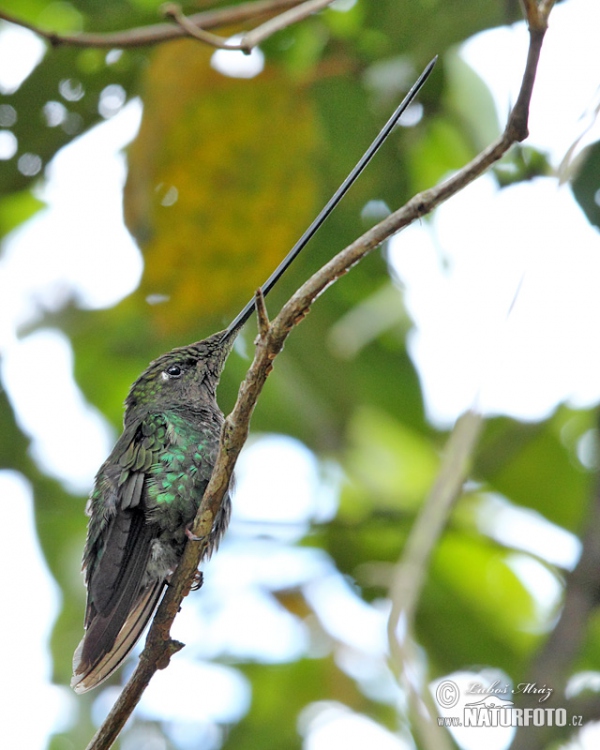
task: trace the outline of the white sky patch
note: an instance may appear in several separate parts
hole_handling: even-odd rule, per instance
[[[16,154],[18,147],[17,140],[13,133],[7,130],[0,130],[0,160],[9,160]]]
[[[20,474],[10,471],[0,471],[0,496],[2,500],[3,523],[1,527],[0,564],[4,572],[2,586],[4,616],[0,620],[0,641],[4,644],[0,674],[0,704],[2,708],[2,730],[5,737],[19,738],[18,743],[22,748],[45,748],[49,732],[63,729],[57,716],[65,719],[72,704],[66,691],[49,684],[51,666],[48,643],[52,625],[58,611],[59,591],[49,572],[38,543],[35,531],[31,487]],[[35,722],[31,716],[31,706],[35,706]]]
[[[533,510],[514,506],[500,496],[488,494],[478,513],[477,523],[480,530],[499,542],[539,557],[565,570],[571,570],[578,561],[581,550],[581,542],[575,535],[552,523]]]
[[[297,660],[304,654],[308,647],[308,633],[305,625],[290,613],[272,596],[256,587],[248,587],[244,589],[239,589],[236,596],[222,597],[216,602],[218,609],[207,609],[210,620],[210,629],[207,643],[201,645],[201,652],[206,653],[208,648],[214,654],[243,660],[258,661],[262,663],[277,663]],[[192,641],[197,644],[197,634]],[[209,602],[202,602],[200,606],[205,606]]]
[[[360,688],[361,692],[372,700],[396,706],[403,702],[405,697],[401,692],[399,685],[388,665],[387,654],[382,654],[379,660],[370,655],[351,647],[338,645],[335,652],[335,662],[346,674],[356,681]]]
[[[339,12],[346,12],[352,9],[356,4],[357,0],[335,0],[329,7],[329,9]]]
[[[508,414],[517,418],[541,419],[549,415],[559,402],[569,400],[578,406],[589,406],[600,400],[600,357],[592,345],[600,325],[600,302],[595,281],[600,277],[600,234],[588,223],[567,186],[560,189],[554,179],[544,178],[498,190],[491,176],[484,176],[438,209],[431,224],[414,225],[393,239],[390,245],[390,259],[406,289],[405,300],[416,327],[408,346],[418,366],[430,418],[437,424],[448,425],[477,400],[486,414]],[[518,289],[518,295],[512,313],[508,313]]]
[[[56,310],[72,297],[83,307],[96,308],[112,306],[138,286],[142,271],[141,255],[123,223],[122,192],[126,173],[125,162],[121,150],[134,136],[139,126],[141,115],[140,103],[136,101],[129,104],[111,120],[93,129],[59,152],[48,167],[48,180],[41,190],[41,197],[49,205],[11,234],[4,244],[0,265],[0,350],[14,339],[15,329],[36,319],[40,309]]]
[[[399,736],[392,733],[365,715],[354,712],[342,704],[331,701],[323,701],[308,705],[299,718],[299,731],[305,737],[302,750],[330,750],[330,748],[344,748],[344,750],[362,750],[366,747],[378,748],[376,750],[408,750],[414,745],[405,741]]]
[[[386,627],[389,614],[368,604],[355,594],[340,573],[332,573],[313,581],[303,587],[305,597],[317,614],[324,628],[336,639],[358,650],[378,657],[387,652],[387,636]]]
[[[256,532],[251,526],[258,523],[266,524],[265,532],[290,541],[301,537],[306,533],[307,523],[316,516],[333,515],[335,510],[334,492],[328,492],[319,471],[319,466],[314,454],[298,441],[285,436],[272,435],[263,437],[251,443],[242,453],[236,469],[235,500],[233,510],[233,523],[246,523],[251,534]]]
[[[42,40],[31,31],[7,22],[0,21],[0,93],[8,94],[17,90],[21,84],[30,74],[43,58],[46,46]]]
[[[70,342],[64,334],[55,330],[41,330],[7,349],[2,360],[2,378],[21,427],[32,439],[32,455],[48,474],[61,480],[74,492],[87,493],[91,487],[94,475],[112,447],[114,436],[105,419],[99,412],[88,405],[73,380],[73,357]]]
[[[241,673],[231,667],[218,664],[199,663],[181,659],[176,656],[172,661],[168,669],[157,672],[142,697],[139,708],[140,715],[151,720],[184,721],[213,721],[227,723],[239,721],[247,711],[250,705],[251,691],[248,681]]]
[[[260,49],[256,46],[248,55],[239,50],[230,50],[220,49],[214,52],[211,58],[211,65],[215,70],[224,75],[229,77],[250,79],[260,74],[264,67],[264,55]],[[241,36],[237,35],[232,37],[227,41],[232,44],[238,44],[241,40]]]
[[[311,549],[295,549],[267,539],[240,540],[232,527],[218,554],[204,567],[205,579],[200,595],[189,598],[175,624],[174,636],[189,644],[192,653],[202,658],[212,658],[227,655],[273,663],[288,661],[299,658],[309,647],[307,626],[282,606],[270,592],[293,587],[332,572],[332,563],[322,551]]]
[[[557,578],[540,562],[528,556],[521,554],[509,555],[506,561],[507,566],[514,572],[525,587],[536,604],[538,622],[542,623],[544,627],[554,624],[554,619],[556,615],[563,591],[563,587]],[[535,632],[539,632],[538,626],[534,625]]]
[[[217,557],[210,561],[211,569],[210,581],[205,582],[203,590],[213,586],[222,591],[225,586],[230,592],[231,599],[236,597],[239,591],[251,585],[255,585],[273,590],[291,588],[316,578],[320,578],[333,570],[329,556],[321,550],[307,547],[293,548],[284,543],[264,538],[256,538],[252,541],[244,540],[244,546],[230,546],[225,542]],[[233,527],[237,534],[238,529]]]

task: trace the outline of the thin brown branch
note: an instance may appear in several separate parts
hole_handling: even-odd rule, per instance
[[[175,573],[155,616],[139,663],[130,681],[113,707],[105,722],[89,745],[87,750],[104,750],[112,744],[140,698],[153,673],[167,665],[171,654],[181,646],[169,636],[173,621],[206,549],[207,539],[230,483],[236,461],[248,435],[250,421],[255,405],[276,358],[293,328],[305,317],[314,301],[334,282],[345,274],[365,256],[407,225],[426,214],[458,192],[487,170],[489,166],[502,157],[514,143],[522,139],[524,133],[510,124],[515,121],[527,124],[531,93],[531,82],[535,74],[541,46],[541,39],[530,40],[530,49],[523,78],[521,92],[503,135],[447,181],[415,196],[402,207],[372,228],[339,253],[312,276],[295,292],[271,323],[266,334],[258,337],[254,359],[240,387],[236,403],[223,428],[220,449],[210,482],[204,495],[192,529],[193,534],[203,539],[199,542],[187,542],[182,560]]]
[[[394,577],[391,588],[392,608],[388,622],[388,638],[392,652],[397,642],[396,634],[401,617],[405,619],[405,629],[412,630],[416,609],[425,580],[429,559],[446,525],[450,513],[467,477],[474,450],[483,422],[482,416],[474,411],[468,411],[457,420],[448,440],[439,473],[428,497],[412,528]]]
[[[180,6],[175,3],[168,3],[163,6],[163,12],[181,26],[188,35],[204,43],[217,48],[248,53],[255,47],[277,32],[282,30],[325,8],[333,2],[333,0],[306,0],[305,2],[280,14],[243,35],[238,43],[234,43],[225,38],[207,31],[196,24],[182,12]]]
[[[205,30],[195,23],[183,13],[180,6],[175,3],[166,3],[161,7],[165,16],[175,21],[187,35],[209,45],[221,49],[240,50],[243,48],[238,44],[230,43],[224,38]]]
[[[473,455],[483,423],[483,416],[469,410],[458,419],[447,443],[441,467],[430,493],[412,529],[395,572],[390,591],[392,606],[387,627],[391,668],[406,691],[411,716],[424,747],[439,750],[450,750],[452,745],[446,733],[435,721],[435,707],[426,685],[422,685],[417,675],[425,671],[420,667],[417,645],[413,635],[414,618],[426,576],[430,557],[445,528],[452,509],[461,492],[468,475]]]
[[[507,128],[515,139],[522,142],[528,135],[527,121],[523,116],[524,112],[528,111],[528,106],[523,106],[524,102],[530,102],[537,70],[537,66],[545,34],[548,27],[548,18],[554,4],[555,0],[521,0],[528,26],[530,41],[525,73],[517,102],[511,114]]]
[[[250,50],[258,45],[277,32],[303,20],[309,16],[325,8],[333,2],[333,0],[306,0],[302,4],[294,7],[267,21],[244,35],[240,43],[246,51]]]
[[[181,26],[165,23],[113,32],[99,33],[60,34],[45,30],[0,9],[0,19],[28,29],[47,41],[53,46],[67,45],[80,47],[120,49],[152,45],[187,37],[187,32]],[[197,13],[189,16],[188,20],[196,26],[204,30],[228,26],[274,14],[301,4],[302,0],[258,0],[237,5]]]

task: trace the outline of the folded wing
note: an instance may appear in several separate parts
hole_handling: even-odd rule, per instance
[[[152,549],[152,544],[158,533],[157,527],[147,521],[144,502],[146,474],[162,445],[156,439],[156,424],[142,423],[124,433],[98,475],[90,503],[90,521],[84,561],[88,591],[85,624],[86,632],[74,655],[72,687],[79,693],[92,689],[114,672],[134,646],[157,605],[166,581],[148,579],[146,572]],[[157,433],[164,439],[165,431],[160,429]]]

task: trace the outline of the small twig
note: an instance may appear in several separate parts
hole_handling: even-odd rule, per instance
[[[244,34],[239,42],[235,43],[223,37],[211,33],[200,27],[184,14],[177,3],[168,3],[163,6],[163,11],[166,16],[171,18],[182,27],[188,35],[216,48],[234,51],[241,51],[248,54],[257,46],[275,33],[291,25],[328,6],[334,0],[308,0],[302,4],[276,16],[253,30]]]
[[[163,14],[167,17],[172,19],[190,36],[202,42],[219,49],[242,50],[242,48],[239,44],[231,43],[226,39],[203,29],[199,26],[193,23],[182,11],[179,5],[175,3],[167,3],[162,6]]]
[[[416,609],[425,579],[429,559],[446,525],[450,513],[466,479],[474,449],[483,423],[483,416],[473,411],[467,411],[457,421],[451,433],[446,446],[443,461],[431,492],[417,518],[412,528],[396,570],[391,588],[392,608],[388,623],[388,634],[391,647],[393,647],[401,615],[408,630],[412,629]]]
[[[114,32],[100,33],[59,34],[51,31],[47,31],[0,9],[0,19],[27,29],[49,42],[53,46],[65,45],[88,48],[114,48],[121,49],[152,45],[186,37],[187,33],[181,26],[165,23]],[[218,28],[244,22],[262,16],[274,14],[283,9],[292,8],[301,4],[302,0],[257,0],[257,1],[194,14],[187,19],[197,27],[204,29]]]
[[[250,50],[258,45],[277,32],[294,24],[323,9],[332,3],[334,0],[307,0],[300,5],[280,14],[264,23],[255,29],[246,33],[243,37],[240,43],[245,50]]]
[[[270,324],[263,293],[260,288],[256,290],[255,299],[255,307],[257,315],[258,329],[260,338],[265,339],[269,333]]]
[[[248,435],[250,421],[255,405],[265,383],[275,358],[279,354],[290,331],[306,314],[313,302],[333,283],[383,242],[463,189],[506,153],[513,144],[526,136],[510,124],[514,121],[527,124],[531,93],[530,81],[537,65],[542,42],[530,38],[530,49],[523,78],[522,89],[503,135],[444,183],[416,195],[401,208],[372,228],[339,253],[306,281],[292,296],[271,323],[266,335],[258,337],[254,359],[240,387],[236,404],[224,424],[219,452],[208,487],[204,494],[192,530],[193,535],[207,538],[228,489],[236,461]],[[150,628],[145,647],[136,670],[87,750],[105,750],[112,744],[137,703],[151,676],[165,661],[177,644],[170,639],[170,628],[206,548],[205,542],[187,543],[182,559],[173,576]]]
[[[446,733],[434,720],[435,714],[434,707],[427,688],[423,689],[418,678],[418,656],[413,632],[414,618],[425,580],[430,557],[446,526],[450,513],[467,477],[475,447],[483,424],[483,416],[470,410],[462,415],[456,423],[447,443],[444,458],[435,483],[411,531],[396,570],[390,590],[392,607],[388,622],[388,640],[390,651],[390,662],[399,682],[404,685],[408,698],[411,714],[425,747],[444,750],[451,747]]]

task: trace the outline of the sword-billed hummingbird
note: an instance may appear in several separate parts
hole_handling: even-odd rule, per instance
[[[237,335],[255,307],[252,299],[226,329],[194,344],[172,350],[153,361],[132,386],[125,402],[124,431],[97,475],[87,508],[90,518],[83,559],[87,596],[84,637],[74,653],[72,688],[81,694],[97,686],[115,671],[137,642],[182,554],[190,528],[210,478],[216,458],[224,418],[216,400],[216,390],[224,364]],[[427,79],[435,63],[433,59],[348,177],[261,289],[266,295],[336,206],[376,152]],[[215,550],[229,522],[231,503],[227,495],[210,534],[207,556]]]

